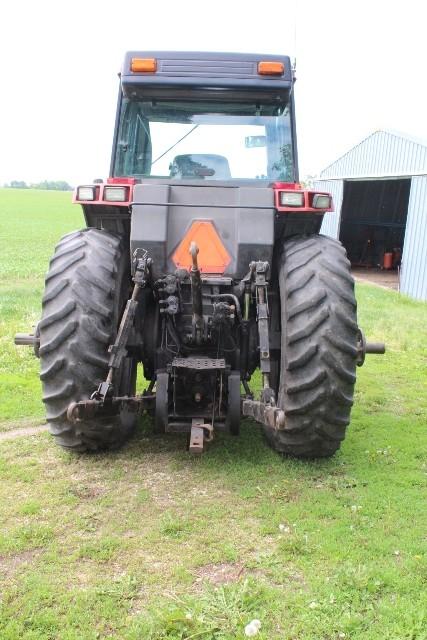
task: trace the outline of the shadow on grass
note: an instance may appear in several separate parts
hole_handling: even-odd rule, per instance
[[[213,441],[205,445],[205,449],[202,455],[190,454],[187,449],[188,443],[188,434],[172,434],[162,435],[154,434],[152,420],[144,415],[133,437],[120,449],[114,452],[91,454],[78,454],[90,467],[92,462],[96,464],[102,460],[117,464],[124,463],[129,460],[140,461],[142,469],[145,463],[163,464],[171,470],[187,470],[193,475],[199,475],[212,480],[223,477],[236,483],[267,481],[298,476],[310,480],[322,475],[336,475],[343,472],[342,456],[339,452],[332,458],[315,460],[300,460],[277,453],[270,448],[262,433],[262,428],[252,420],[243,420],[241,424],[241,433],[237,437],[225,432],[216,432]],[[71,462],[77,454],[64,454]]]

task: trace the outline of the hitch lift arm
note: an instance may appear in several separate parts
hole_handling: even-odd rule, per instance
[[[284,411],[276,406],[274,390],[270,387],[270,374],[271,370],[270,359],[269,332],[269,316],[267,290],[268,283],[267,278],[269,267],[268,262],[257,261],[250,264],[251,275],[255,278],[255,286],[257,306],[257,315],[259,338],[260,360],[260,367],[262,375],[263,388],[260,401],[249,398],[244,399],[242,403],[242,415],[254,418],[257,421],[267,426],[277,429],[284,429],[285,417]]]
[[[134,285],[131,298],[127,302],[114,343],[109,348],[110,357],[108,365],[109,369],[106,380],[101,382],[97,390],[91,395],[90,400],[70,403],[67,412],[67,419],[72,422],[80,421],[85,417],[91,417],[107,403],[111,408],[115,405],[129,404],[133,406],[142,406],[143,400],[149,399],[143,396],[139,398],[113,398],[115,371],[120,368],[123,360],[127,354],[127,345],[138,305],[138,295],[151,279],[151,271],[152,261],[145,252],[142,258],[136,258],[136,267],[133,279]]]

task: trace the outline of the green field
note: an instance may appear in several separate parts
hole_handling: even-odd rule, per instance
[[[152,436],[150,422],[144,419],[134,439],[117,454],[72,456],[58,449],[46,434],[0,442],[0,640],[94,640],[102,637],[123,640],[244,640],[244,626],[254,617],[262,622],[258,640],[427,640],[427,493],[427,343],[426,306],[369,285],[357,287],[360,323],[370,338],[388,342],[385,357],[370,357],[359,372],[356,402],[348,435],[339,454],[327,461],[302,462],[280,457],[267,447],[256,424],[244,421],[240,439],[220,434],[201,458],[190,458],[182,438]],[[42,419],[37,361],[26,348],[16,348],[12,341],[15,331],[26,331],[38,318],[43,279],[54,244],[62,234],[84,224],[78,207],[70,206],[70,193],[0,190],[0,420],[3,431],[20,425],[23,419]]]
[[[29,332],[39,319],[44,278],[54,246],[62,235],[74,229],[85,226],[80,206],[71,205],[71,194],[67,192],[0,189],[0,399],[0,423],[23,418],[42,418],[43,406],[40,399],[40,384],[38,378],[38,361],[30,355],[30,349],[16,348],[13,343],[13,337],[16,332]]]

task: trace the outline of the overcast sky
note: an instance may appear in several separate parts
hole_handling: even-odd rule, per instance
[[[111,3],[104,1],[22,0],[2,3],[0,30],[1,113],[0,124],[0,185],[15,179],[29,182],[47,179],[65,179],[74,185],[108,175],[118,84],[117,74],[125,51],[151,49],[296,54],[297,64],[296,104],[301,176],[315,174],[376,129],[393,129],[427,141],[426,37],[427,9],[424,1],[330,0],[319,2],[304,0],[251,2],[247,0],[188,0],[184,2],[129,0]]]

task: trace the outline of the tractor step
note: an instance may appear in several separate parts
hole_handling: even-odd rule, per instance
[[[190,357],[186,358],[174,358],[172,362],[172,368],[186,368],[196,370],[226,370],[226,362],[224,358],[220,358],[214,359],[215,358],[198,357]]]

